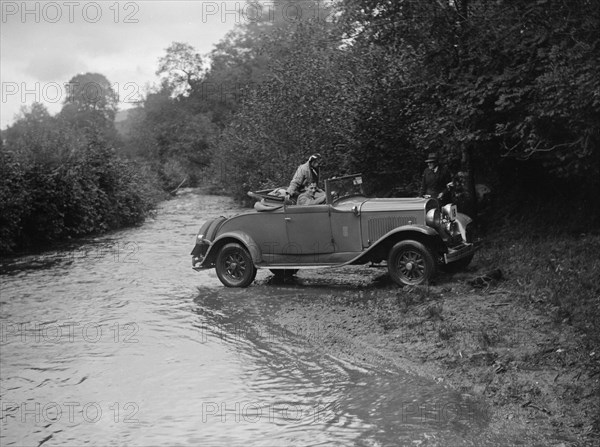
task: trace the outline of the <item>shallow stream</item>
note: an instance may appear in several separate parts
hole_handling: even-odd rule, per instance
[[[345,362],[317,351],[308,340],[273,324],[253,303],[270,304],[299,294],[297,288],[272,285],[269,272],[259,271],[257,282],[245,290],[223,288],[213,271],[193,272],[189,255],[198,227],[208,218],[242,212],[228,198],[200,195],[194,190],[185,190],[175,199],[162,203],[156,215],[142,226],[40,254],[20,257],[3,262],[0,284],[0,395],[1,405],[0,446],[270,446],[299,445],[420,446],[498,445],[498,440],[487,435],[487,417],[480,404],[462,399],[460,395],[433,382],[405,373]],[[326,293],[327,284],[311,288],[307,299],[318,299],[320,286]],[[243,310],[235,303],[245,300]]]

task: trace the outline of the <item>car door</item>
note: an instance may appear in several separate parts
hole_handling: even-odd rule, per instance
[[[354,211],[353,208],[360,209],[361,201],[345,203],[341,206],[333,206],[331,210],[331,220],[332,234],[336,252],[339,253],[357,254],[361,252],[363,248],[360,231],[361,225],[360,217],[359,213]]]
[[[334,247],[332,240],[332,236],[330,218],[330,209],[329,205],[324,204],[322,205],[307,205],[305,206],[293,205],[286,206],[284,212],[284,218],[286,226],[288,242],[286,249],[287,254],[290,256],[289,262],[297,262],[303,264],[319,263],[319,254],[333,253]]]

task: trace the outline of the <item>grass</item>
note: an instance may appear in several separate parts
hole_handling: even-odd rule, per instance
[[[521,300],[532,304],[551,317],[556,324],[571,324],[592,342],[600,343],[599,321],[600,317],[600,236],[582,234],[577,236],[553,236],[546,238],[530,235],[512,235],[488,242],[479,254],[479,263],[486,268],[500,268],[506,280],[501,287],[510,291]]]
[[[543,231],[524,231],[520,233],[504,231],[487,237],[468,272],[442,279],[432,287],[423,286],[398,288],[392,287],[371,291],[362,290],[334,297],[330,300],[333,304],[363,309],[374,316],[379,327],[386,333],[404,330],[412,337],[419,338],[426,332],[447,347],[454,346],[464,354],[464,349],[486,351],[502,346],[508,349],[520,346],[529,336],[526,329],[514,332],[510,315],[501,311],[516,306],[524,312],[542,316],[544,322],[550,321],[552,327],[547,327],[553,340],[549,344],[558,343],[563,328],[568,327],[577,333],[577,342],[583,349],[580,353],[571,352],[569,362],[577,361],[592,368],[599,355],[600,337],[600,235],[594,234],[544,235]],[[486,324],[475,317],[458,323],[455,315],[449,315],[446,306],[452,304],[453,296],[473,295],[473,304],[480,301],[499,306],[508,300],[507,307],[497,307],[497,319],[493,325]],[[491,282],[484,288],[473,288],[473,277],[500,270],[503,278]]]
[[[467,322],[467,327],[460,327],[445,320],[444,299],[451,299],[452,295],[475,293],[481,298],[492,302],[501,295],[523,309],[529,309],[549,318],[556,327],[556,332],[560,334],[560,325],[571,325],[581,336],[581,341],[592,353],[595,346],[600,346],[600,235],[590,234],[544,236],[543,232],[509,233],[505,231],[486,239],[477,255],[469,272],[449,277],[433,287],[420,286],[370,292],[361,291],[337,297],[334,304],[369,308],[375,315],[379,326],[387,333],[406,325],[407,319],[418,320],[421,326],[435,327],[439,340],[448,342],[468,336],[474,345],[484,350],[499,344],[519,343],[519,337],[508,332],[512,321],[504,321],[501,313],[497,328],[485,326],[474,321]],[[491,282],[484,288],[473,289],[473,277],[500,270],[503,278]]]

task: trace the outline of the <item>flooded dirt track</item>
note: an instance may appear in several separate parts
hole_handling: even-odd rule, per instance
[[[175,199],[162,204],[156,216],[139,228],[126,230],[53,252],[10,260],[2,266],[0,313],[1,332],[0,389],[1,409],[0,446],[281,446],[285,445],[430,446],[507,445],[486,431],[488,416],[484,405],[434,383],[394,368],[379,368],[366,362],[348,361],[327,354],[313,344],[308,326],[279,326],[269,318],[282,302],[316,300],[335,286],[338,292],[358,287],[351,279],[334,284],[312,280],[311,271],[302,271],[299,284],[273,284],[269,271],[259,271],[256,282],[248,289],[229,289],[222,286],[213,271],[194,273],[189,256],[197,229],[208,218],[240,212],[230,200],[185,190]]]

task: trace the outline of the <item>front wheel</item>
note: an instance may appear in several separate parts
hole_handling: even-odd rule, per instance
[[[257,271],[254,265],[251,257],[249,253],[244,247],[237,243],[229,243],[222,247],[217,257],[216,264],[216,272],[219,279],[226,287],[247,287],[254,281]]]
[[[436,266],[433,255],[427,247],[419,242],[411,240],[407,240],[396,243],[392,248],[388,257],[388,270],[393,280],[400,285],[416,285],[427,284],[435,274]]]

